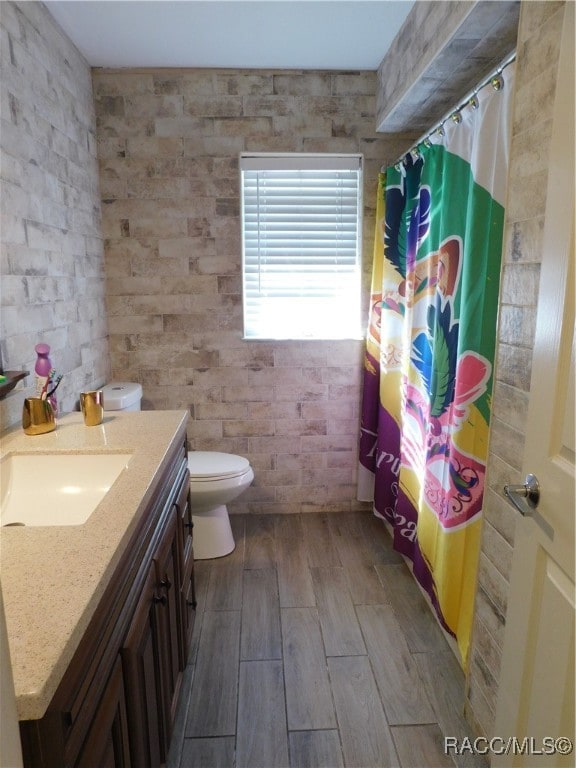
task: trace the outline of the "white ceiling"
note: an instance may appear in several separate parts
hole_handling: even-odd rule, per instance
[[[46,7],[93,67],[178,67],[376,70],[413,4],[412,0],[45,0]]]

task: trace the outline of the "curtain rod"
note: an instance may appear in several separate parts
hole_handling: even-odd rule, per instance
[[[416,150],[419,144],[427,142],[437,132],[442,135],[444,123],[450,118],[457,123],[461,122],[461,118],[460,113],[465,107],[470,106],[474,109],[478,108],[477,93],[488,84],[492,84],[495,90],[499,90],[503,87],[503,82],[500,76],[505,68],[515,61],[517,52],[513,52],[500,64],[489,75],[470,91],[460,104],[456,107],[447,112],[441,120],[437,122],[431,130],[424,134],[401,155],[392,165],[397,165],[403,161],[406,155]],[[381,166],[381,172],[385,172],[387,165]]]

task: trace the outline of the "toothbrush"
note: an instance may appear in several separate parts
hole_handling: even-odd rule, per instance
[[[53,387],[45,396],[45,397],[49,397],[53,395],[58,387],[63,377],[62,373],[55,379],[55,383]]]
[[[40,398],[44,401],[47,397],[47,390],[52,378],[56,373],[56,369],[51,369],[48,375],[45,380],[40,393]]]

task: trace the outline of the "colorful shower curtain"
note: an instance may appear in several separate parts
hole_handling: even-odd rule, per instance
[[[456,638],[464,667],[467,661],[479,550],[495,344],[514,67],[510,65],[502,72],[498,91],[491,83],[477,94],[475,104],[466,107],[444,126],[444,135],[432,138],[379,177],[371,305],[365,360],[360,446],[359,499],[373,500],[375,513],[390,524],[395,548],[412,560],[414,576],[427,592],[443,627]]]

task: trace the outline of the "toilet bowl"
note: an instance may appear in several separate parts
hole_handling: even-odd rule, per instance
[[[247,459],[233,454],[207,451],[190,451],[188,455],[188,466],[190,473],[190,493],[192,513],[194,558],[200,560],[221,557],[233,551],[235,544],[226,505],[245,491],[254,479],[254,473]]]

